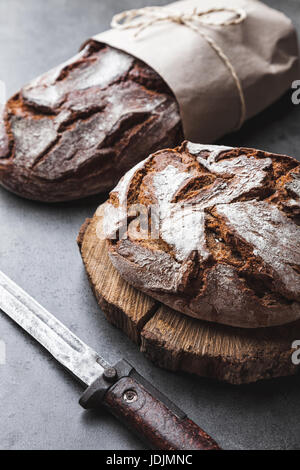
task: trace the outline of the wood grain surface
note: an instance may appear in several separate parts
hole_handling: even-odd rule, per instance
[[[78,243],[90,283],[100,306],[109,322],[121,329],[139,346],[142,352],[158,366],[174,371],[183,371],[236,384],[248,383],[263,379],[296,374],[300,367],[292,363],[292,342],[300,337],[300,321],[278,327],[253,329],[235,328],[190,318],[163,305],[132,287],[122,279],[109,260],[105,241],[101,239],[101,217],[103,206],[100,206],[94,217],[87,220],[81,229],[78,238]]]

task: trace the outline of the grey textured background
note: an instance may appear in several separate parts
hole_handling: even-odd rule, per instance
[[[154,367],[122,333],[106,322],[90,290],[75,241],[80,226],[86,217],[91,216],[102,198],[94,197],[84,201],[57,205],[45,205],[23,200],[0,188],[0,268],[23,287],[85,341],[113,361],[125,356],[147,377],[165,392],[226,449],[300,449],[300,376],[239,387],[232,386],[204,379],[170,373]],[[0,312],[0,339],[7,343],[7,364],[0,367],[0,449],[143,449],[143,445],[105,412],[85,412],[77,405],[81,389],[35,342],[28,337]],[[112,14],[124,9],[145,6],[146,0],[0,0],[0,78],[6,82],[9,96],[27,81],[73,55],[86,38],[107,28]],[[270,109],[246,125],[239,133],[222,140],[228,144],[255,147],[300,157],[299,147],[300,143],[299,129],[300,107],[291,104],[290,96],[286,96]],[[266,0],[268,4],[282,10],[291,17],[300,32],[300,0]],[[155,0],[154,4],[163,5],[168,1]]]

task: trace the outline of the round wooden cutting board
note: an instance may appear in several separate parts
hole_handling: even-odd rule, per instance
[[[248,383],[263,379],[297,374],[300,367],[292,363],[292,345],[295,340],[300,340],[300,321],[279,327],[252,329],[244,329],[206,322],[188,317],[169,308],[132,287],[122,279],[111,263],[108,255],[105,241],[101,237],[102,205],[93,218],[87,220],[81,229],[78,238],[78,243],[91,286],[98,301],[109,322],[121,329],[139,346],[141,351],[158,366],[174,371],[183,371],[236,384]]]

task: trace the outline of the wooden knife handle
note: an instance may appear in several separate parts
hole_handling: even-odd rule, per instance
[[[192,421],[186,417],[181,417],[176,414],[164,403],[154,396],[138,381],[131,377],[124,377],[117,382],[114,386],[110,388],[104,398],[104,405],[109,408],[110,412],[154,449],[169,450],[219,450],[218,446],[214,440]]]
[[[96,408],[100,406],[105,406],[117,419],[121,421],[153,449],[162,450],[221,450],[215,441],[191,420],[174,404],[140,375],[135,370],[127,361],[123,360],[113,367],[106,370],[85,392],[81,398],[80,403],[84,408]]]

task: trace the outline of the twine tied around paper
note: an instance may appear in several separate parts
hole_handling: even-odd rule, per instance
[[[222,49],[201,27],[206,26],[219,26],[223,27],[237,25],[243,22],[248,15],[244,9],[232,7],[214,8],[204,10],[200,10],[196,8],[190,13],[184,12],[180,12],[163,7],[157,7],[153,6],[144,8],[124,11],[114,16],[111,23],[111,28],[122,30],[133,29],[137,29],[134,35],[135,39],[146,29],[156,24],[166,21],[185,26],[191,29],[202,36],[223,62],[229,71],[235,83],[239,96],[241,109],[237,130],[241,127],[246,118],[246,101],[241,82],[233,65],[228,57]],[[221,12],[235,13],[233,17],[226,20],[217,22],[206,16]]]

